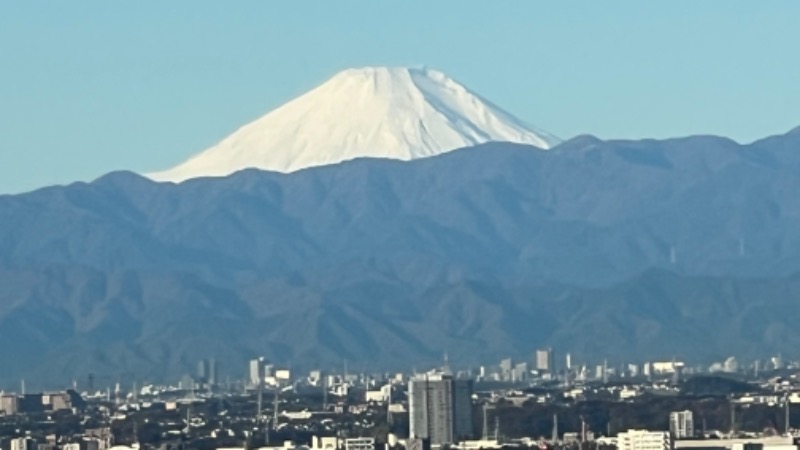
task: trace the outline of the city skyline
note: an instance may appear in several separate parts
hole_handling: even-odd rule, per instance
[[[800,450],[800,118],[798,1],[776,0],[769,3],[617,0],[613,2],[345,1],[174,0],[128,3],[88,0],[78,3],[0,2],[0,384],[0,450]]]

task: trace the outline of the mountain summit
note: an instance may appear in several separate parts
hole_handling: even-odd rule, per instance
[[[244,126],[217,144],[169,170],[147,175],[154,180],[179,182],[188,179],[206,176],[224,176],[246,168],[254,168],[282,172],[291,172],[310,167],[333,164],[361,157],[409,160],[431,156],[491,141],[501,141],[529,144],[546,150],[560,141],[555,137],[528,125],[489,102],[439,71],[413,68],[369,67],[342,71],[318,87]]]

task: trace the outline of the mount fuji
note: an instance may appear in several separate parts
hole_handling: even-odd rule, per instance
[[[171,169],[146,175],[153,180],[178,182],[198,177],[225,176],[243,169],[252,168],[280,172],[292,172],[311,167],[327,165],[364,157],[403,160],[411,160],[435,155],[488,142],[508,142],[531,145],[541,149],[548,149],[560,142],[556,137],[523,122],[439,71],[413,68],[368,67],[342,71],[318,87],[244,126],[217,144]]]

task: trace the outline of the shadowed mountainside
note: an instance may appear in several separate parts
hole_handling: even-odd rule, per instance
[[[287,174],[247,170],[222,179],[196,179],[178,185],[154,183],[131,173],[114,173],[97,180],[0,198],[0,358],[9,379],[34,371],[40,379],[135,373],[157,378],[189,371],[199,357],[214,356],[238,378],[246,357],[260,354],[297,366],[352,361],[375,367],[405,367],[439,360],[445,350],[457,362],[470,363],[529,352],[546,343],[584,358],[686,355],[694,359],[789,350],[800,338],[793,327],[800,269],[800,134],[797,130],[743,146],[723,138],[701,136],[661,141],[601,141],[590,136],[577,137],[548,152],[521,145],[493,143],[416,161],[360,160]]]

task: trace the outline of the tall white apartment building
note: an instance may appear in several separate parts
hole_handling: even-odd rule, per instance
[[[265,362],[263,356],[258,358],[254,359],[249,362],[249,381],[251,386],[256,387],[264,383],[265,373]]]
[[[687,410],[683,411],[678,411],[670,413],[670,432],[675,439],[693,438],[695,433],[694,428],[693,415],[692,411]]]
[[[452,376],[440,373],[430,373],[412,378],[408,385],[410,438],[418,438],[429,439],[431,444],[435,446],[457,442],[466,438],[470,438],[472,434],[472,381],[455,379]]]

